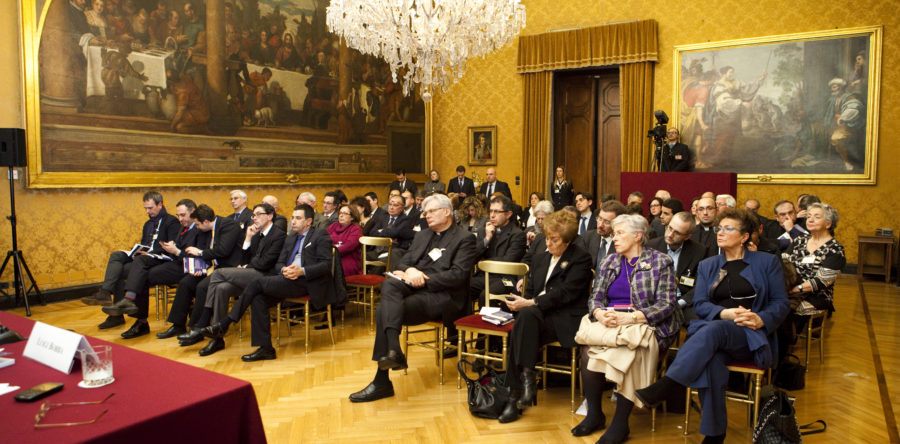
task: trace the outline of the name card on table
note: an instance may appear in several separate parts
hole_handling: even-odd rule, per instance
[[[76,352],[80,349],[93,350],[83,335],[36,321],[23,353],[24,356],[64,373],[68,374],[71,372]]]

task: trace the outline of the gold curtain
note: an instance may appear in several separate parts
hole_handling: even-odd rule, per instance
[[[631,172],[650,171],[652,163],[653,147],[645,136],[651,122],[653,99],[654,62],[644,62],[624,64],[620,66],[621,113],[622,119],[622,172]]]
[[[619,65],[622,106],[622,171],[649,171],[653,151],[645,136],[651,122],[654,65],[658,60],[658,24],[653,19],[566,31],[554,32],[520,37],[518,43],[517,72],[524,75],[524,102],[523,155],[524,159],[523,192],[528,193],[534,190],[543,190],[548,182],[550,172],[548,168],[551,147],[552,77],[553,71],[588,67]],[[521,202],[528,202],[526,193]]]
[[[544,71],[524,74],[524,88],[526,93],[524,97],[523,138],[523,157],[522,194],[520,202],[528,202],[528,195],[535,190],[543,190],[548,182],[548,167],[550,148],[552,89],[553,71]]]
[[[658,60],[658,24],[653,19],[588,28],[519,37],[517,72],[522,73],[536,72],[597,66],[604,66]]]

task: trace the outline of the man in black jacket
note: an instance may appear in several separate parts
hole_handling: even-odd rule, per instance
[[[373,381],[363,389],[350,395],[351,402],[368,402],[394,395],[393,386],[389,378],[389,370],[407,369],[407,363],[400,344],[400,333],[403,325],[414,325],[429,321],[441,321],[446,325],[450,325],[465,313],[469,304],[468,291],[469,280],[476,257],[475,238],[453,221],[451,204],[448,196],[436,194],[425,199],[423,208],[430,228],[417,234],[409,251],[404,257],[393,275],[399,279],[389,278],[382,283],[381,300],[376,312],[376,328],[372,359],[378,363],[378,370]]]
[[[232,323],[238,322],[245,311],[252,306],[251,323],[251,345],[259,347],[256,351],[240,358],[246,362],[275,359],[276,354],[271,342],[269,308],[285,298],[309,295],[311,310],[321,310],[338,301],[338,294],[331,270],[333,257],[331,239],[326,230],[312,227],[316,212],[309,205],[298,205],[292,214],[291,225],[294,232],[286,238],[275,268],[279,274],[259,278],[251,282],[245,289],[226,317],[221,321],[199,331],[203,336],[213,339],[222,338]]]
[[[485,225],[484,229],[477,233],[476,243],[477,255],[476,260],[492,260],[510,262],[519,262],[525,253],[526,247],[525,233],[511,222],[512,215],[511,200],[503,196],[498,196],[491,199],[490,204],[490,219]],[[490,289],[493,294],[506,294],[515,291],[516,276],[502,275],[491,275]],[[484,272],[479,270],[472,277],[470,288],[470,299],[474,301],[480,301],[485,288]]]
[[[697,276],[697,268],[700,262],[708,256],[708,249],[704,246],[691,240],[695,223],[692,214],[682,211],[674,215],[667,225],[665,236],[650,240],[647,246],[667,254],[673,259],[677,288],[677,302],[683,313],[683,322],[685,327],[690,320],[697,318],[693,310],[693,299],[695,280]]]
[[[414,196],[417,190],[417,186],[415,182],[407,178],[406,172],[403,168],[396,171],[396,180],[391,183],[389,187],[389,191],[396,190],[401,193],[405,191],[410,191]]]
[[[679,142],[679,133],[677,129],[673,127],[668,129],[667,136],[667,142],[662,148],[660,167],[660,172],[687,172],[692,171],[692,155],[688,146]]]
[[[588,252],[592,258],[592,268],[598,272],[597,267],[605,256],[614,252],[612,221],[617,217],[626,213],[626,208],[622,203],[616,200],[605,201],[600,207],[595,218],[596,229],[576,238],[575,242],[580,244],[584,250]]]
[[[134,257],[147,254],[164,254],[160,243],[175,240],[179,232],[179,223],[177,218],[167,213],[163,203],[163,198],[161,194],[155,191],[148,191],[143,196],[143,206],[149,218],[143,225],[140,241],[140,245],[151,248],[148,252],[139,251],[129,255],[127,250],[118,250],[112,253],[109,257],[103,282],[97,292],[81,299],[84,304],[107,306],[123,298],[124,292],[124,285]],[[104,322],[100,328],[109,328],[124,323],[124,319],[120,317],[108,323]],[[109,300],[111,295],[114,300]]]
[[[251,218],[252,212],[246,205],[248,198],[247,194],[241,190],[233,190],[230,194],[230,198],[231,204],[235,212],[230,218],[237,223],[240,229],[242,230],[252,222]]]
[[[276,274],[275,265],[278,259],[286,237],[285,230],[275,225],[273,217],[276,210],[270,205],[262,202],[253,208],[253,223],[247,229],[243,240],[241,264],[235,267],[218,268],[198,285],[194,307],[191,316],[191,332],[177,336],[181,346],[188,346],[198,342],[203,338],[200,329],[210,325],[210,320],[214,323],[220,322],[227,314],[229,298],[238,296],[253,281],[259,278]],[[199,352],[201,356],[206,356],[224,348],[224,338],[213,339]]]
[[[464,166],[460,165],[456,168],[457,178],[448,180],[447,193],[457,193],[461,201],[465,198],[469,196],[475,195],[474,183],[472,179],[465,176],[466,170]]]
[[[388,237],[393,239],[393,252],[392,263],[396,257],[397,261],[409,248],[415,234],[413,227],[414,220],[403,213],[404,206],[402,196],[392,196],[389,201],[387,214],[376,221],[364,235],[378,237]],[[366,253],[373,259],[372,254],[376,257],[385,251],[376,248]]]
[[[216,215],[210,206],[202,204],[191,214],[197,227],[201,232],[199,236],[204,239],[201,244],[203,248],[191,246],[184,250],[187,255],[200,258],[211,268],[227,268],[236,266],[240,264],[242,253],[239,242],[242,238],[243,231],[234,220]],[[171,310],[167,319],[173,325],[167,330],[158,334],[157,338],[164,339],[187,332],[185,326],[192,301],[193,301],[201,284],[205,282],[204,290],[208,284],[208,273],[214,270],[208,270],[185,275],[179,282]]]
[[[122,338],[129,339],[150,333],[147,321],[149,306],[149,287],[155,285],[169,285],[178,283],[184,276],[183,258],[187,257],[185,250],[192,246],[205,245],[191,216],[196,209],[196,205],[191,199],[183,199],[176,204],[176,215],[183,228],[174,241],[160,242],[166,256],[143,255],[136,258],[130,269],[124,287],[125,293],[123,299],[108,307],[103,307],[103,312],[109,315],[108,321],[117,317],[122,319],[117,325],[124,323],[123,315],[128,314],[137,320],[130,329],[122,333]]]
[[[503,193],[507,197],[511,199],[512,198],[510,189],[507,183],[499,180],[497,178],[496,172],[494,168],[488,168],[485,174],[485,182],[481,184],[480,192],[486,196],[490,197],[497,192]]]

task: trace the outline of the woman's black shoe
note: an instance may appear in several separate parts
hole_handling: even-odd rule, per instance
[[[536,394],[536,373],[534,369],[528,368],[524,368],[521,373],[521,377],[523,385],[522,390],[522,396],[518,399],[517,404],[519,408],[524,410],[533,405],[537,405]]]
[[[504,409],[498,418],[500,423],[507,423],[515,421],[518,419],[522,412],[517,406],[517,399],[510,398],[507,402]]]
[[[592,435],[596,431],[603,430],[605,427],[605,415],[601,414],[597,420],[591,418],[591,422],[586,418],[572,429],[571,432],[576,437]]]

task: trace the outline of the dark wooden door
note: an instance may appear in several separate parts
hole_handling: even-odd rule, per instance
[[[618,69],[558,72],[554,80],[554,120],[552,169],[561,164],[566,167],[567,175],[577,191],[588,190],[598,196],[603,193],[618,194],[621,165],[621,128]]]

